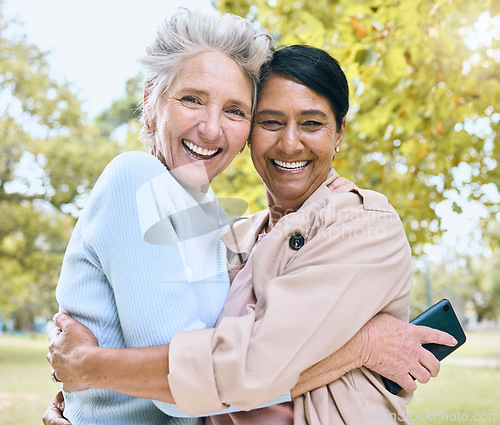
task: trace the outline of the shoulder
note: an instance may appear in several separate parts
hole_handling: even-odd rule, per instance
[[[119,154],[108,163],[94,186],[93,192],[103,190],[104,187],[107,192],[114,190],[123,191],[136,189],[151,180],[160,175],[170,175],[164,165],[155,157],[144,152],[134,151]]]
[[[358,190],[346,193],[332,193],[317,200],[308,206],[301,216],[306,223],[308,227],[317,231],[327,231],[338,232],[340,227],[342,229],[355,228],[370,228],[374,227],[388,229],[403,234],[404,232],[400,218],[396,211],[390,203],[385,195],[371,190],[359,189]]]
[[[137,197],[144,192],[150,193],[153,187],[160,188],[170,198],[177,194],[178,190],[173,178],[163,164],[155,157],[143,152],[126,152],[119,155],[109,162],[96,182],[87,201],[84,209],[93,214],[104,214],[104,212],[125,210],[134,211],[137,204]],[[148,200],[152,197],[147,195]]]
[[[357,189],[346,193],[335,193],[330,191],[329,193],[325,191],[324,196],[307,205],[307,210],[315,210],[320,214],[330,214],[335,211],[351,211],[364,212],[368,214],[376,212],[391,214],[396,214],[395,210],[389,202],[386,196],[376,191],[365,189]]]
[[[386,196],[378,192],[372,190],[364,189],[358,189],[357,192],[358,196],[362,199],[363,208],[366,210],[377,211],[391,213],[395,213],[394,209]]]
[[[133,151],[125,152],[118,155],[105,167],[102,176],[109,177],[114,177],[122,175],[149,174],[156,174],[168,171],[166,167],[155,157],[145,152]]]

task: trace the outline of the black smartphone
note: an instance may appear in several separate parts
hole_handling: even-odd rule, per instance
[[[466,340],[466,336],[449,300],[443,299],[425,311],[411,321],[412,324],[426,326],[446,332],[451,335],[457,340],[457,344],[453,347],[437,344],[425,344],[422,346],[428,350],[440,361],[464,344]],[[393,394],[398,394],[402,389],[398,384],[382,376],[385,387]]]

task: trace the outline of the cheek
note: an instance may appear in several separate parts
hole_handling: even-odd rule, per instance
[[[226,138],[229,146],[229,150],[239,151],[243,148],[247,141],[249,137],[250,129],[250,123],[246,122],[231,122],[227,127],[226,134]]]
[[[333,160],[334,154],[335,142],[336,132],[328,130],[323,135],[320,140],[318,146],[320,147],[318,152],[321,156],[325,158],[325,162],[331,163]]]
[[[250,141],[251,141],[252,150],[260,151],[261,152],[266,151],[272,148],[276,144],[278,137],[278,131],[273,132],[265,130],[258,126],[253,128]]]

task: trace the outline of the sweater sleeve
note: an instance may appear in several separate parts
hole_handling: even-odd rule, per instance
[[[341,347],[371,318],[380,311],[387,311],[398,317],[407,319],[411,281],[411,254],[401,222],[392,207],[372,193],[364,192],[362,208],[355,194],[336,195],[344,208],[338,209],[327,203],[312,211],[307,220],[297,215],[281,220],[256,248],[253,267],[254,288],[263,287],[256,305],[246,316],[223,318],[217,329],[178,333],[174,336],[170,350],[170,371],[169,380],[173,395],[179,407],[188,413],[195,414],[209,407],[213,410],[230,403],[246,410],[293,387],[302,371]],[[305,244],[296,254],[281,256],[275,253],[291,252],[287,241],[297,230],[307,237]],[[273,268],[279,271],[269,282],[258,282]],[[210,392],[202,391],[205,382],[214,382]],[[218,407],[210,402],[216,399],[220,400]],[[194,399],[188,395],[193,392],[197,395]]]
[[[145,153],[131,152],[117,156],[106,168],[96,183],[77,225],[75,245],[83,245],[83,262],[80,257],[73,274],[64,274],[58,285],[58,296],[64,309],[91,328],[101,345],[135,347],[157,345],[169,343],[175,331],[204,328],[218,317],[223,301],[214,307],[210,304],[214,299],[204,295],[202,285],[191,285],[193,280],[183,251],[180,247],[178,234],[180,230],[172,220],[184,206],[178,200],[182,195],[163,165],[155,158]],[[83,269],[82,263],[92,264],[100,278],[92,280]],[[221,289],[221,295],[224,300],[228,287]]]

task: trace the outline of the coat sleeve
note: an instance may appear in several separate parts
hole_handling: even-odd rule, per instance
[[[363,195],[343,194],[333,206],[331,198],[302,216],[295,214],[295,219],[281,221],[256,248],[253,266],[254,287],[258,287],[268,270],[281,267],[280,274],[263,284],[256,306],[243,317],[225,317],[216,329],[175,334],[171,345],[169,382],[176,402],[181,409],[190,413],[197,413],[210,406],[212,410],[231,403],[247,410],[292,388],[303,370],[340,348],[368,321],[377,313],[384,311],[403,319],[408,319],[409,293],[411,286],[411,252],[399,217],[389,204],[380,199],[381,195],[363,191]],[[298,231],[307,237],[303,247],[294,254],[288,246],[289,236]],[[216,400],[220,400],[218,406],[210,405]],[[285,251],[284,255],[274,253]]]

